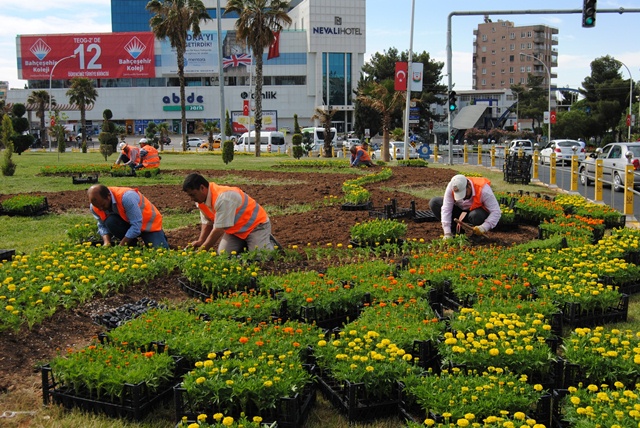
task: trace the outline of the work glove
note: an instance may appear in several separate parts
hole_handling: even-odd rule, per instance
[[[479,226],[475,226],[473,229],[473,234],[476,235],[483,236],[485,235],[487,231],[486,228],[481,225]]]
[[[448,240],[452,239],[452,234],[450,233],[445,233],[443,237],[443,240]]]

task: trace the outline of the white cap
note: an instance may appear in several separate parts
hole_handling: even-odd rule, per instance
[[[453,177],[450,182],[451,186],[454,193],[454,200],[457,201],[464,199],[466,195],[467,179],[464,175],[458,174]]]
[[[145,144],[149,143],[147,142],[149,141],[145,138],[141,138],[139,141],[139,143],[140,145]]]
[[[120,142],[117,147],[118,151],[120,151],[124,150],[124,148],[128,145],[124,142]]]

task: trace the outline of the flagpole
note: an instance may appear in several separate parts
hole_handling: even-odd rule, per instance
[[[408,154],[409,150],[408,148],[410,139],[409,138],[410,103],[411,93],[411,83],[413,79],[412,72],[412,60],[413,38],[414,22],[415,0],[412,0],[412,5],[410,25],[410,43],[408,55],[407,84],[406,92],[404,132],[405,136],[404,151],[404,160],[408,160]]]
[[[249,147],[251,143],[251,128],[252,106],[252,96],[253,92],[252,89],[253,85],[252,87],[253,65],[253,55],[250,47],[249,46],[250,57],[251,63],[250,61],[250,66],[249,97],[249,104],[248,127],[248,135]]]
[[[218,50],[219,71],[220,105],[220,115],[221,149],[223,148],[226,137],[225,133],[226,123],[224,96],[224,81],[222,45],[221,28],[221,13],[220,0],[217,0],[216,13],[217,22]]]

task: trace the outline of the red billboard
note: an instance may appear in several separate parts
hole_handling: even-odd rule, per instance
[[[92,79],[143,78],[155,78],[154,44],[155,38],[152,32],[130,32],[124,33],[76,34],[44,35],[18,35],[20,72],[19,78],[28,80],[55,79],[70,79],[74,77],[80,77]]]

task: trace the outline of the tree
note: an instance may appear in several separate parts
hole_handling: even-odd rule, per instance
[[[367,87],[362,89],[361,94],[357,96],[358,102],[365,106],[371,107],[380,114],[383,134],[382,157],[382,161],[389,162],[389,135],[392,128],[393,114],[405,101],[405,92],[394,91],[394,80],[388,79],[379,83],[374,81]]]
[[[11,139],[12,141],[12,151],[20,155],[32,145],[34,141],[34,137],[26,131],[30,129],[30,124],[27,118],[24,116],[26,112],[26,107],[22,103],[17,103],[12,106],[11,110],[13,135]]]
[[[85,154],[87,150],[86,141],[86,111],[87,107],[94,104],[98,96],[97,90],[95,89],[91,80],[86,78],[74,77],[71,81],[71,85],[69,90],[65,93],[69,98],[70,102],[77,105],[80,111],[81,123],[82,146],[82,150]]]
[[[100,143],[100,151],[106,161],[110,155],[117,150],[118,139],[117,130],[115,124],[111,121],[113,114],[110,109],[105,109],[103,112],[103,121],[101,133],[99,134],[98,139]]]
[[[217,121],[209,121],[207,122],[198,122],[197,127],[197,132],[203,132],[208,134],[208,150],[213,152],[214,140],[214,133],[219,133],[220,129]]]
[[[224,14],[237,13],[239,17],[236,21],[235,26],[237,32],[236,36],[245,46],[249,46],[255,59],[256,71],[255,110],[255,141],[260,142],[260,134],[262,127],[262,96],[263,74],[263,53],[265,48],[271,45],[274,41],[276,33],[282,30],[282,23],[290,24],[292,21],[287,12],[290,3],[280,0],[228,0]],[[260,157],[260,144],[255,144],[255,156]]]
[[[538,122],[538,128],[541,128],[544,116],[544,112],[548,110],[548,88],[542,85],[545,77],[529,74],[525,85],[520,84],[512,85],[510,89],[517,94],[518,104],[518,114],[519,118],[527,118]]]
[[[157,126],[158,131],[160,134],[159,145],[160,143],[160,150],[163,151],[164,149],[164,145],[167,140],[168,135],[170,131],[170,128],[169,123],[165,122],[161,123]]]
[[[331,132],[332,118],[336,111],[332,109],[324,108],[316,108],[314,115],[310,118],[313,120],[319,120],[322,125],[324,129],[324,157],[332,157],[332,144],[333,136]]]
[[[46,118],[45,116],[46,112],[46,108],[48,107],[50,99],[50,95],[48,91],[44,90],[34,90],[29,96],[26,103],[32,104],[36,104],[36,115],[40,120],[40,124],[39,137],[42,144],[44,144],[46,140]],[[51,106],[55,105],[55,100],[51,98]]]
[[[188,31],[192,32],[194,37],[198,37],[201,33],[200,22],[211,19],[202,0],[150,0],[145,8],[155,15],[150,20],[150,26],[156,38],[161,39],[168,38],[171,45],[176,51],[180,89],[182,144],[183,151],[187,151],[187,128],[185,98],[184,59],[186,50]]]
[[[17,166],[12,160],[13,146],[12,139],[14,132],[11,119],[6,113],[2,119],[2,125],[0,131],[0,141],[5,148],[3,152],[3,161],[0,168],[4,176],[13,176]]]
[[[225,115],[225,134],[228,138],[229,137],[233,135],[232,126],[228,110],[226,110]]]

